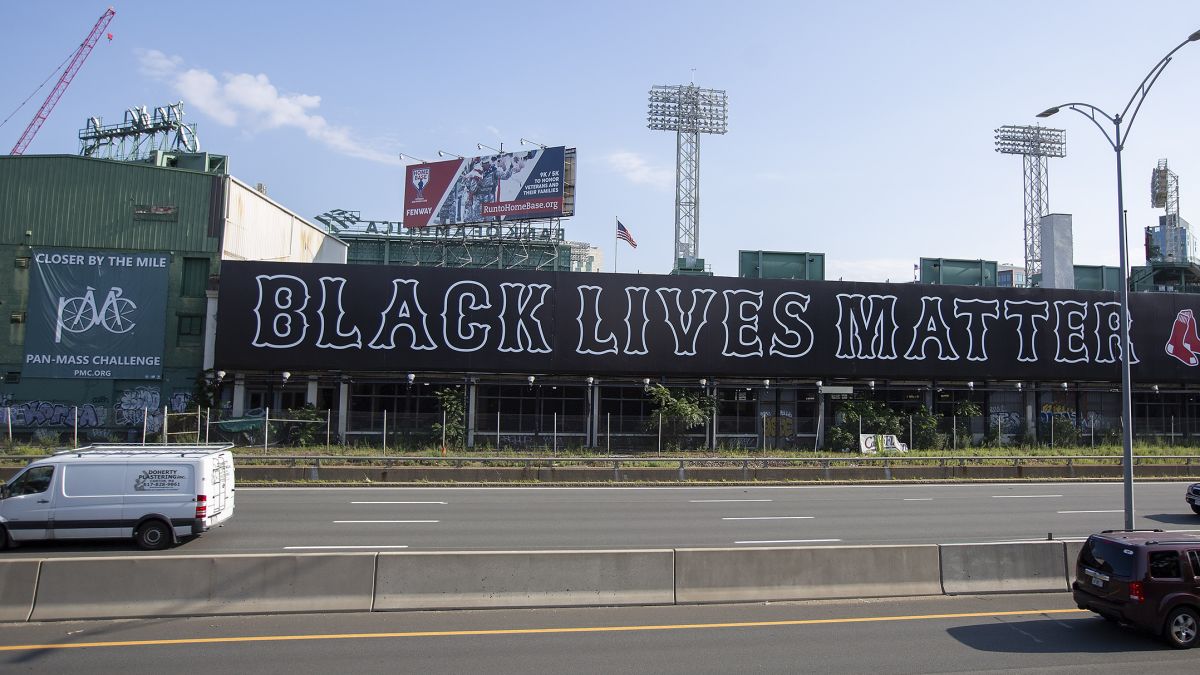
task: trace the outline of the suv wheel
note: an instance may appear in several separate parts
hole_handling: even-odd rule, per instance
[[[1184,606],[1173,610],[1168,616],[1164,630],[1164,637],[1171,646],[1180,649],[1188,649],[1195,645],[1200,627],[1200,616],[1194,608]]]
[[[1194,503],[1191,507],[1194,513],[1199,514],[1200,514],[1200,505],[1196,505]]]

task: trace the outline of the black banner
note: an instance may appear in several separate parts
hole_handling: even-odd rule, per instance
[[[493,373],[560,373],[639,376],[846,377],[935,380],[1119,381],[1119,301],[1116,293],[851,282],[812,282],[731,278],[225,261],[222,265],[215,364],[225,370],[443,371]],[[1196,381],[1200,356],[1195,313],[1200,310],[1200,295],[1139,293],[1131,295],[1133,377],[1144,382]]]

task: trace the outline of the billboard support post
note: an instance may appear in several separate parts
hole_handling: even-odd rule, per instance
[[[78,405],[73,408],[73,447],[77,448],[79,447],[78,438]]]
[[[169,432],[168,425],[169,424],[168,407],[164,406],[162,411],[163,415],[162,420],[162,445],[168,445],[168,436]]]
[[[144,406],[143,411],[142,445],[146,446],[148,427],[148,408]]]

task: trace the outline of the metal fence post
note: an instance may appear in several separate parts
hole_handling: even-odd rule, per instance
[[[553,412],[552,429],[552,452],[553,456],[557,457],[557,412]]]
[[[442,453],[444,457],[446,453],[446,429],[447,415],[445,410],[443,410],[442,431]]]
[[[326,454],[328,454],[330,450],[331,432],[331,408],[327,408],[327,425],[326,442],[325,446]]]
[[[144,407],[143,410],[143,422],[142,445],[145,446],[146,445],[148,426],[148,408]]]
[[[163,417],[162,430],[163,446],[168,445],[169,424],[168,409],[165,405],[163,408]]]
[[[663,419],[661,411],[658,416],[659,420],[658,428],[657,451],[660,456],[662,453],[662,427]]]
[[[268,449],[269,428],[269,424],[270,420],[269,415],[270,410],[269,407],[264,408],[264,435],[263,446],[264,452]]]
[[[611,455],[611,413],[606,413],[606,452]]]
[[[207,407],[205,415],[205,445],[209,444],[210,436],[211,411],[211,407]]]
[[[953,444],[952,449],[956,451],[957,449],[957,431],[956,414],[952,414],[952,442]]]
[[[73,447],[77,448],[79,447],[78,438],[78,405],[73,408]]]
[[[382,450],[386,453],[387,448],[387,411],[386,409],[383,410],[382,425]]]
[[[496,432],[496,436],[495,449],[500,450],[501,429],[501,414],[499,408],[500,403],[498,399],[497,403],[498,411],[497,409]]]
[[[11,406],[7,406],[6,409],[7,432],[8,438],[8,442],[10,447],[14,445],[12,426],[11,411]]]
[[[914,449],[913,440],[913,419],[911,413],[908,417],[909,425],[909,450]]]

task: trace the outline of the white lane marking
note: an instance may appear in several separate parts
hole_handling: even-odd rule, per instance
[[[378,505],[392,504],[413,505],[425,504],[432,505],[445,505],[448,503],[444,501],[352,501],[351,504]]]
[[[841,542],[841,539],[797,539],[793,540],[761,540],[739,541],[735,541],[736,544],[773,544],[796,543],[826,543]]]
[[[993,495],[992,498],[1059,498],[1064,496],[1061,494],[1033,494],[1029,495]]]
[[[976,487],[969,484],[953,483],[949,484],[928,484],[917,486],[906,484],[890,485],[797,485],[745,486],[736,485],[726,486],[636,486],[572,487],[550,486],[455,487],[278,487],[240,487],[238,491],[319,491],[323,492],[342,491],[370,491],[376,493],[387,490],[424,491],[502,491],[506,492],[523,491],[619,491],[623,490],[644,491],[674,491],[687,490],[691,491],[768,490],[825,490],[848,489],[852,490],[909,489],[919,487],[923,489],[959,489]],[[1086,484],[1072,483],[1045,483],[1044,486],[1121,488],[1121,478]],[[1134,480],[1136,486],[1165,486],[1189,485],[1197,481],[1150,481]],[[1029,487],[1023,483],[994,483],[989,487]]]
[[[287,546],[282,548],[285,550],[331,550],[354,549],[365,549],[369,550],[386,549],[407,549],[408,545],[383,545],[375,546],[353,545],[344,545],[340,546],[332,545],[322,545],[320,546]]]
[[[382,524],[405,523],[438,523],[441,521],[435,520],[334,520],[333,524]]]
[[[771,502],[774,500],[768,499],[696,499],[688,501],[691,503],[725,503],[748,502]]]
[[[1166,529],[1165,532],[1181,533],[1196,532],[1200,532],[1200,529]]]
[[[933,498],[904,498],[903,501],[933,501]]]
[[[968,542],[941,542],[942,545],[958,546],[965,545],[976,545],[1018,543],[1044,543],[1049,541],[1060,542],[1081,542],[1086,541],[1087,536],[1057,536],[1050,540],[1043,538],[1030,538],[1008,539]]]
[[[760,516],[758,517],[723,517],[722,520],[771,520],[794,519],[813,519],[813,516]]]
[[[1059,514],[1080,514],[1103,513],[1123,513],[1123,510],[1119,509],[1115,509],[1113,510],[1066,510],[1056,512]]]

